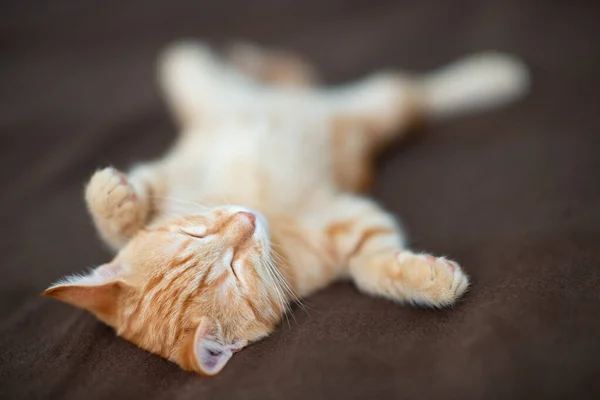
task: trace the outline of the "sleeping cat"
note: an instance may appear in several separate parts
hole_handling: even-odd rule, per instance
[[[518,60],[502,54],[485,54],[467,58],[432,74],[417,76],[394,72],[374,74],[360,81],[330,88],[318,87],[314,68],[291,53],[264,50],[249,44],[237,46],[221,57],[203,44],[187,42],[171,46],[163,55],[159,64],[161,85],[181,132],[175,145],[163,158],[138,165],[125,174],[111,167],[96,171],[86,188],[85,199],[100,236],[118,253],[114,259],[85,275],[70,276],[50,287],[43,293],[89,311],[123,337],[142,348],[173,361],[185,369],[211,376],[220,372],[233,353],[271,333],[288,310],[289,304],[340,279],[352,280],[361,292],[401,302],[435,307],[450,306],[465,292],[470,281],[460,265],[446,258],[412,252],[395,220],[372,200],[360,195],[372,181],[372,162],[376,152],[420,121],[437,120],[500,105],[525,94],[529,74]]]

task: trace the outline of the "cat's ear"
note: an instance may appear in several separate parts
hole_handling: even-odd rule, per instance
[[[98,267],[88,275],[72,276],[66,278],[42,292],[44,296],[52,297],[72,305],[92,312],[97,318],[110,325],[114,326],[118,303],[121,294],[124,288],[124,283],[118,280],[120,270],[120,266],[115,261]]]
[[[226,340],[223,336],[222,330],[219,324],[211,318],[206,317],[202,317],[199,325],[196,330],[194,341],[194,353],[196,362],[200,373],[210,376],[215,375],[220,372],[235,352],[240,350],[247,345],[247,340]]]

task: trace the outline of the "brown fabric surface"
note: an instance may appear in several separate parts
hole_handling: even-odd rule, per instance
[[[119,1],[40,0],[32,2],[3,1],[0,7],[0,397],[8,399],[64,398],[289,399],[419,398],[426,399],[600,398],[600,140],[597,91],[600,87],[598,2],[502,1],[252,1],[139,0]],[[520,54],[533,69],[533,93],[524,101],[503,110],[430,128],[425,135],[392,148],[383,155],[374,195],[404,221],[416,248],[457,258],[473,278],[473,289],[456,308],[436,311],[403,307],[359,294],[351,284],[337,284],[307,299],[309,314],[295,308],[294,317],[269,338],[238,353],[219,376],[209,379],[191,374],[124,341],[86,312],[38,296],[41,291],[57,278],[106,261],[109,255],[96,237],[82,200],[82,185],[96,167],[111,164],[123,168],[135,161],[159,155],[173,139],[176,131],[166,113],[155,84],[154,61],[159,48],[178,37],[199,37],[218,42],[242,37],[299,50],[319,65],[329,82],[352,78],[381,67],[402,67],[419,71],[438,66],[460,55],[489,48]]]

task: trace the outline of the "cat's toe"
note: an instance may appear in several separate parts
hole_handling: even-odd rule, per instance
[[[134,207],[137,200],[137,196],[133,187],[128,181],[124,174],[112,167],[108,167],[98,171],[93,175],[86,189],[86,200],[90,209],[94,214],[98,214],[107,217],[112,217],[118,214],[129,211]]]
[[[433,257],[429,256],[433,259],[433,268],[436,273],[434,280],[434,284],[430,290],[432,304],[436,306],[442,306],[449,305],[453,303],[464,294],[468,287],[469,281],[467,276],[459,264],[444,257]]]
[[[444,257],[436,257],[426,254],[399,253],[398,257],[398,261],[403,272],[403,280],[412,293],[412,297],[416,303],[439,307],[450,305],[455,302],[458,298],[464,294],[468,287],[469,281],[467,276],[462,269],[459,264]]]

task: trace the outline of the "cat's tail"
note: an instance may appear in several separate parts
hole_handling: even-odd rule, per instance
[[[451,117],[474,113],[501,106],[522,97],[529,90],[529,73],[524,63],[515,57],[500,53],[482,53],[461,59],[434,72],[424,75],[419,83],[423,96],[423,110],[426,118],[433,120],[441,120]]]

